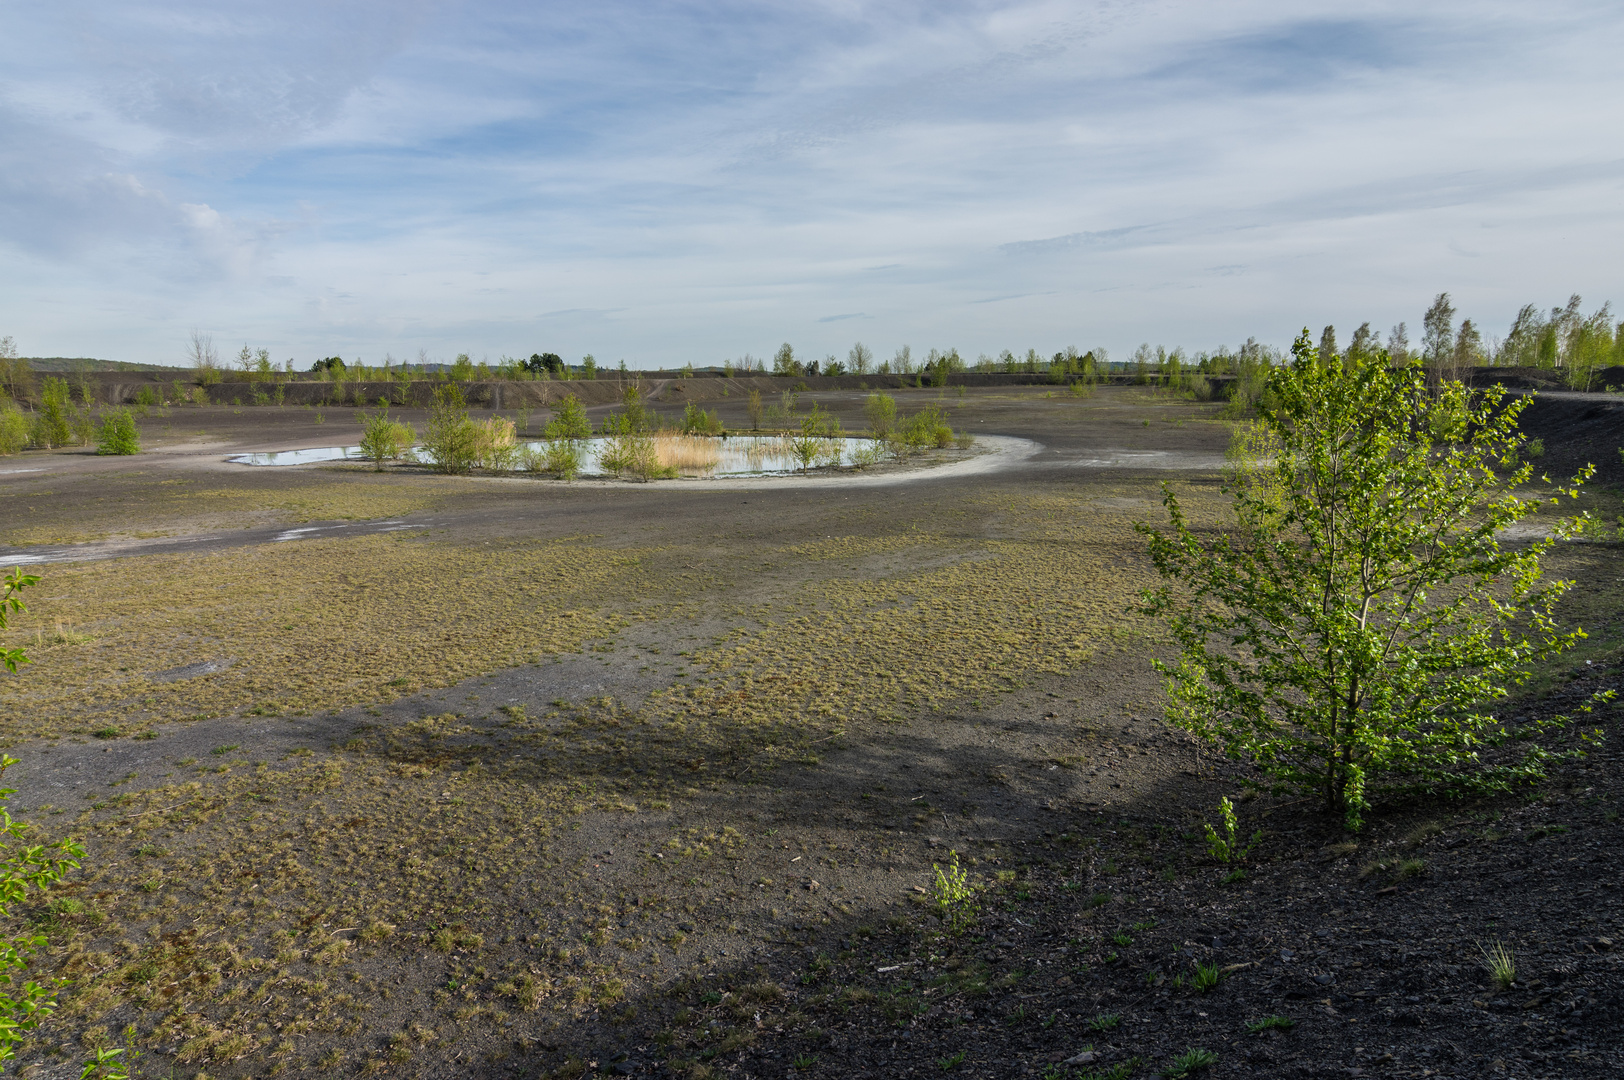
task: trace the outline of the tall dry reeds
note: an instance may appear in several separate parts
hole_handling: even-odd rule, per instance
[[[653,447],[656,460],[662,468],[675,470],[679,475],[703,475],[714,470],[720,461],[721,447],[717,440],[711,437],[683,434],[675,435],[664,434],[653,437]]]

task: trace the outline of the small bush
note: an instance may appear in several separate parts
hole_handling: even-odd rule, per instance
[[[97,452],[101,455],[133,455],[140,452],[139,436],[134,419],[129,410],[120,408],[105,417],[101,426]]]
[[[876,392],[869,395],[865,402],[864,412],[872,435],[877,439],[885,439],[891,434],[895,426],[896,416],[896,403],[894,398],[883,393]]]
[[[391,420],[386,408],[377,414],[362,413],[364,431],[360,445],[364,456],[375,464],[376,469],[381,470],[384,462],[402,457],[415,441],[416,435],[414,428],[409,424]]]
[[[558,438],[551,439],[541,448],[526,447],[522,454],[523,467],[528,471],[551,473],[566,481],[572,480],[580,471],[585,455],[583,443],[574,439]]]
[[[936,405],[929,405],[896,428],[891,438],[892,443],[909,452],[919,452],[933,448],[945,448],[954,444],[954,433],[945,416]]]
[[[434,390],[424,450],[437,471],[448,473],[468,472],[478,461],[480,436],[479,425],[469,419],[460,386],[453,382],[444,384]]]
[[[144,385],[137,392],[135,396],[135,404],[144,408],[148,408],[160,404],[158,394],[151,385]]]

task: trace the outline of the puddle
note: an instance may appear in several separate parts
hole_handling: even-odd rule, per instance
[[[662,465],[676,468],[680,476],[692,478],[734,476],[781,476],[798,472],[801,466],[787,438],[778,436],[748,436],[714,437],[669,435],[653,437],[654,451]],[[360,447],[352,445],[228,456],[229,462],[253,466],[285,466],[341,461],[365,461]],[[850,467],[874,452],[875,440],[865,438],[830,439],[813,465]],[[601,438],[586,440],[580,476],[609,476],[599,461],[607,441]],[[546,447],[545,441],[520,444],[538,452]],[[412,452],[421,459],[422,447],[415,447]]]

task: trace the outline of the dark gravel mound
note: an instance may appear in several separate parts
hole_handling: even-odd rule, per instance
[[[1537,468],[1557,480],[1568,478],[1587,464],[1595,463],[1596,473],[1591,483],[1609,486],[1624,486],[1624,462],[1619,449],[1624,446],[1624,395],[1610,401],[1593,395],[1560,397],[1542,394],[1534,399],[1522,415],[1521,427],[1529,437],[1542,439],[1546,453],[1535,462]]]

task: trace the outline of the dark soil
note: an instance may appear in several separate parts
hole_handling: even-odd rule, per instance
[[[1611,741],[1522,797],[1481,803],[1394,808],[1354,839],[1306,806],[1259,801],[1241,806],[1242,834],[1261,826],[1265,838],[1248,859],[1226,866],[1206,860],[1192,824],[1196,808],[1235,787],[1213,772],[1107,813],[1056,812],[1043,835],[994,861],[1014,873],[1011,883],[980,898],[980,917],[962,937],[847,923],[810,937],[798,964],[769,968],[792,986],[787,1002],[759,1008],[758,1037],[750,1048],[711,1059],[726,1075],[781,1076],[796,1059],[804,1064],[792,1075],[859,1077],[930,1075],[1074,1077],[1163,1074],[1191,1046],[1215,1053],[1210,1076],[1611,1077],[1624,1065],[1624,897],[1619,888],[1624,753]],[[710,1009],[723,1017],[750,993],[749,972],[681,987],[680,1002],[701,1009],[704,991],[733,993]],[[1541,708],[1574,708],[1594,690],[1624,683],[1613,670],[1550,697]],[[1515,982],[1496,986],[1483,953],[1499,942],[1515,952]],[[1205,992],[1192,983],[1200,965],[1215,967],[1222,980]],[[1284,1017],[1289,1027],[1255,1030],[1268,1017]]]

